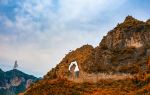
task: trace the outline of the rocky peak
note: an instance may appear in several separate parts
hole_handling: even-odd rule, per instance
[[[135,18],[131,16],[127,16],[124,21],[125,22],[137,21],[137,19],[135,19]]]
[[[136,19],[131,16],[127,16],[123,23],[120,24],[115,28],[109,32],[108,32],[107,36],[105,36],[102,40],[102,41],[99,46],[101,47],[110,48],[108,49],[116,48],[120,48],[133,47],[138,48],[143,46],[144,45],[148,44],[150,40],[150,25],[147,23],[140,21]]]
[[[116,70],[120,72],[121,71],[125,68],[128,68],[123,72],[127,72],[127,71],[131,73],[131,71],[134,72],[139,70],[135,70],[133,68],[135,68],[137,68],[132,65],[135,64],[141,64],[143,67],[143,71],[145,70],[146,66],[144,68],[144,64],[146,64],[146,58],[150,55],[150,33],[150,26],[148,23],[141,21],[138,20],[130,16],[128,16],[123,23],[120,24],[112,30],[105,36],[104,36],[97,49],[96,50],[96,64],[100,64],[104,63],[108,69],[110,66],[113,70],[114,71]],[[139,58],[144,58],[140,60],[143,62],[138,62]],[[131,70],[129,67],[130,66],[133,67]],[[102,67],[103,66],[99,66],[98,68]],[[141,66],[136,66],[139,67]]]

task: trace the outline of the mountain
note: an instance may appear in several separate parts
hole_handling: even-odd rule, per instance
[[[142,71],[144,72],[148,69],[146,65],[147,59],[149,55],[150,57],[150,24],[138,20],[128,15],[123,23],[119,24],[105,36],[103,38],[99,45],[95,48],[94,48],[90,45],[85,45],[73,51],[66,55],[66,57],[53,69],[44,77],[49,78],[63,77],[67,76],[68,70],[68,66],[73,59],[77,60],[81,72],[95,73],[100,72],[111,72],[118,73],[116,72],[129,73],[134,74]]]
[[[39,93],[44,93],[44,95],[48,95],[52,94],[55,95],[59,95],[60,92],[63,95],[100,95],[98,94],[105,95],[116,95],[116,92],[118,92],[118,95],[144,95],[150,95],[149,89],[150,81],[150,44],[150,19],[145,22],[136,19],[131,16],[127,16],[123,23],[118,24],[114,29],[108,32],[106,36],[104,36],[99,45],[95,48],[90,45],[85,45],[73,51],[68,53],[57,66],[47,73],[44,77],[44,79],[35,84],[28,89],[25,93],[25,95],[42,95]],[[74,60],[77,60],[80,71],[80,75],[78,79],[70,79],[70,73],[68,69],[69,64]],[[96,83],[94,82],[96,79]]]
[[[0,95],[15,95],[19,93],[24,92],[26,89],[27,88],[34,82],[38,80],[39,79],[31,75],[26,74],[16,69],[15,69],[8,71],[5,72],[0,69]]]

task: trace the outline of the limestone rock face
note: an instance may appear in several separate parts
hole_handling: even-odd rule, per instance
[[[22,81],[21,78],[15,77],[14,78],[10,80],[11,86],[19,86],[20,85]]]
[[[126,17],[125,21],[117,26],[117,27],[109,32],[108,32],[107,36],[105,36],[99,46],[102,47],[100,46],[106,45],[104,46],[110,49],[115,48],[117,49],[118,48],[120,49],[128,47],[134,47],[136,48],[143,47],[143,45],[149,44],[150,40],[150,25],[147,24],[147,23],[140,21],[137,20],[129,16],[127,17]]]
[[[133,73],[137,73],[139,69],[143,71],[144,71],[147,69],[146,64],[146,60],[150,53],[150,26],[148,23],[140,21],[130,16],[128,16],[123,23],[119,24],[105,36],[103,38],[99,45],[95,50],[95,64],[100,64],[100,67],[99,65],[98,69],[103,68],[107,68],[106,69],[105,71],[109,71],[107,69],[111,70],[110,71],[110,72],[114,72]],[[99,71],[101,71],[100,69]],[[103,66],[104,64],[104,67]]]

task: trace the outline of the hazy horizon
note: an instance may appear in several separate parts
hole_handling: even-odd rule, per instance
[[[17,60],[19,65],[18,69],[28,74],[36,76],[41,77],[47,73],[51,68],[55,67],[70,50],[73,50],[83,45],[88,44],[95,46],[99,44],[103,36],[107,34],[107,32],[114,28],[117,24],[123,22],[126,16],[131,15],[137,19],[145,21],[150,18],[150,13],[149,15],[150,9],[150,1],[148,0],[143,1],[139,0],[108,0],[110,1],[102,0],[0,0],[0,60],[0,68],[5,71],[13,69],[14,62]]]

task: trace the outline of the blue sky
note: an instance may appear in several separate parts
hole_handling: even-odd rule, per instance
[[[42,76],[48,72],[51,68],[56,66],[69,51],[69,50],[73,50],[85,44],[90,44],[94,46],[94,47],[98,45],[104,35],[106,35],[109,30],[113,29],[116,25],[124,20],[127,15],[131,15],[137,19],[145,21],[150,18],[150,0],[0,0],[0,68],[6,71],[12,69],[15,60],[18,60],[19,69],[27,73],[32,74],[36,76]]]

